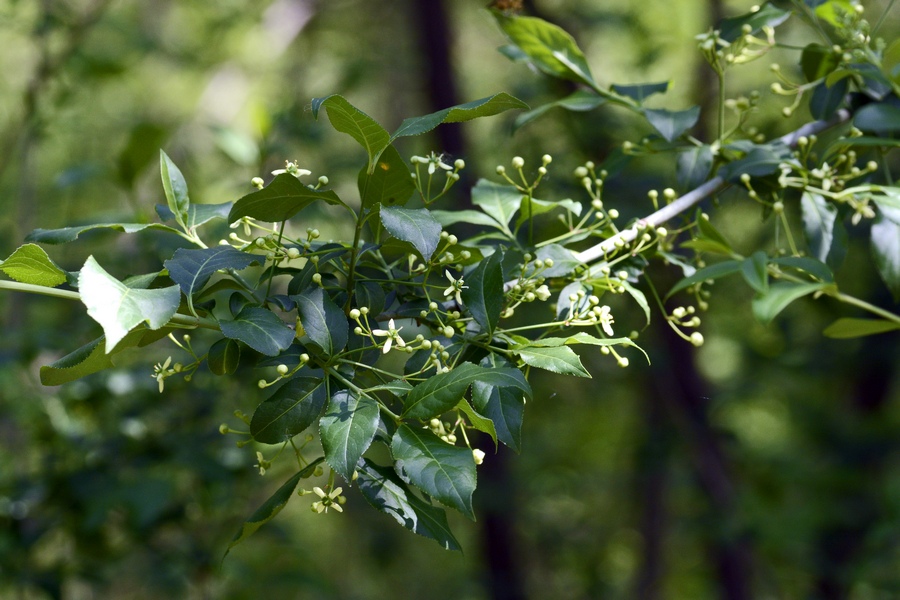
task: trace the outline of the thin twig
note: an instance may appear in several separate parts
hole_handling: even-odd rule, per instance
[[[694,206],[704,199],[730,186],[721,176],[717,176],[678,198],[657,211],[639,220],[650,227],[656,227],[670,220]],[[615,251],[617,241],[621,240],[627,244],[635,240],[639,233],[636,227],[630,227],[594,246],[583,251],[574,254],[577,261],[587,264],[602,258],[608,253]],[[816,121],[805,125],[794,131],[779,138],[776,142],[780,142],[790,147],[794,147],[800,137],[813,135],[830,128],[848,121],[852,115],[846,110],[840,110],[835,117],[828,121]]]

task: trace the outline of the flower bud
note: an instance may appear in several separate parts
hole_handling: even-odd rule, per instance
[[[522,157],[516,156],[512,159],[511,163],[514,168],[519,169],[523,167],[524,165],[524,160]]]
[[[472,451],[475,464],[478,465],[482,464],[485,457],[485,452],[479,449],[473,449]]]

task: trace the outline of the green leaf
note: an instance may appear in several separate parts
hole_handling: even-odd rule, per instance
[[[447,211],[435,210],[431,211],[432,217],[443,227],[447,227],[459,223],[466,223],[476,225],[487,226],[507,231],[509,229],[502,226],[494,219],[483,212],[469,209],[464,209],[457,211]]]
[[[309,464],[283,484],[273,495],[260,506],[242,526],[232,539],[223,557],[227,556],[231,549],[245,540],[258,530],[261,526],[273,519],[284,507],[293,495],[300,480],[310,476],[324,459],[320,457]]]
[[[474,381],[472,387],[472,403],[475,409],[491,421],[495,432],[495,444],[497,439],[518,453],[521,446],[521,433],[524,414],[525,399],[521,391],[516,388],[495,386],[481,381]],[[495,355],[490,355],[482,361],[481,365],[489,368],[500,367],[505,367],[510,363]]]
[[[109,229],[126,233],[134,233],[149,229],[156,229],[178,234],[177,229],[158,223],[145,224],[125,223],[110,223],[108,224],[96,224],[56,229],[36,229],[26,236],[25,241],[43,243],[54,245],[71,242],[75,240],[84,232],[97,229]]]
[[[480,179],[472,190],[472,203],[479,207],[488,215],[501,225],[504,231],[509,231],[508,226],[513,216],[519,209],[524,195],[515,186],[499,184],[485,179]]]
[[[560,374],[591,378],[590,374],[583,366],[577,354],[569,346],[549,347],[532,347],[515,348],[514,352],[528,365]]]
[[[790,17],[791,11],[778,8],[770,3],[766,3],[758,10],[734,17],[723,19],[720,24],[720,37],[728,42],[732,42],[742,35],[744,25],[750,25],[752,34],[760,31],[763,26],[776,27]]]
[[[882,62],[882,68],[886,77],[895,83],[900,84],[900,39],[896,39],[883,51]]]
[[[89,315],[102,326],[106,339],[106,352],[109,353],[126,334],[140,323],[146,322],[150,329],[158,329],[167,324],[179,307],[181,295],[177,285],[159,289],[134,289],[117,280],[99,266],[93,256],[89,256],[79,275],[79,293]]]
[[[632,85],[625,85],[615,84],[611,85],[611,89],[618,94],[635,100],[638,104],[642,104],[646,98],[656,94],[668,92],[670,81]]]
[[[702,238],[712,241],[721,246],[731,251],[731,245],[728,241],[712,224],[710,220],[702,215],[697,220],[697,224]]]
[[[824,289],[828,284],[816,283],[808,283],[800,284],[788,282],[779,282],[770,286],[766,294],[754,298],[752,305],[754,315],[759,322],[767,324],[792,302],[802,297]]]
[[[194,229],[210,221],[217,219],[227,219],[229,212],[233,206],[233,202],[227,202],[215,204],[199,204],[191,203],[188,208],[187,217],[184,224],[189,229]],[[175,216],[167,206],[158,204],[155,208],[158,215],[162,221],[176,220]]]
[[[895,301],[900,300],[900,224],[899,224],[881,214],[876,217],[875,223],[871,226],[871,246],[876,266],[883,280],[890,291]]]
[[[802,50],[800,63],[802,70],[808,82],[812,82],[823,78],[836,69],[840,61],[840,53],[836,53],[831,47],[815,43],[810,43]]]
[[[518,228],[531,218],[561,208],[579,217],[582,211],[582,205],[570,199],[566,199],[558,201],[548,201],[524,197],[521,206],[521,211],[519,216],[516,221],[516,228]]]
[[[528,105],[516,98],[506,93],[499,93],[494,95],[441,110],[427,115],[405,119],[397,130],[390,137],[391,141],[401,137],[417,135],[430,131],[442,123],[452,123],[463,122],[482,117],[492,116],[513,109],[527,109]]]
[[[476,469],[472,451],[467,448],[454,446],[442,441],[429,431],[424,429],[416,429],[404,424],[399,426],[392,439],[391,450],[395,463],[395,470],[402,480],[415,486],[442,503],[458,510],[473,520],[475,519],[472,503],[472,496],[476,487]]]
[[[346,206],[332,190],[316,190],[304,184],[296,177],[288,173],[281,173],[269,185],[262,189],[244,196],[234,203],[228,216],[228,222],[233,223],[244,217],[249,217],[267,222],[278,223],[289,219],[305,208],[318,201],[322,201],[331,205],[341,205]]]
[[[412,244],[426,262],[430,260],[440,241],[441,226],[427,209],[406,209],[394,207],[383,206],[380,211],[380,217],[382,224],[389,233],[396,238]]]
[[[818,4],[815,6],[815,13],[819,18],[824,20],[836,27],[841,27],[840,19],[842,14],[852,14],[854,11],[854,3],[850,0],[829,0]]]
[[[700,112],[700,106],[695,106],[688,109],[680,111],[671,111],[663,109],[643,109],[643,114],[652,127],[657,130],[665,140],[672,142],[681,136],[682,134],[695,125],[699,118]]]
[[[42,385],[49,386],[61,385],[101,371],[114,366],[114,356],[125,350],[141,344],[149,332],[141,326],[133,330],[120,341],[116,345],[108,354],[105,350],[105,336],[100,337],[77,349],[49,365],[45,365],[40,368],[40,378]]]
[[[250,425],[250,433],[256,441],[269,444],[280,444],[300,433],[316,422],[324,409],[327,398],[324,379],[313,377],[296,377],[288,381],[257,407],[252,417]]]
[[[466,288],[462,290],[461,296],[465,305],[469,310],[473,318],[484,331],[491,335],[499,320],[504,299],[503,288],[503,251],[499,247],[492,255],[481,261],[477,267],[465,276]]]
[[[790,151],[784,144],[778,143],[754,146],[743,158],[731,162],[719,168],[718,175],[731,182],[738,182],[742,174],[746,173],[752,177],[761,177],[777,172],[780,163],[790,157]]]
[[[418,498],[391,469],[377,465],[364,458],[358,469],[357,485],[365,498],[374,508],[394,518],[399,524],[421,536],[437,541],[445,549],[461,551],[461,547],[449,528],[444,510]]]
[[[826,283],[831,283],[834,279],[832,271],[827,264],[815,259],[807,257],[779,257],[771,261],[780,266],[794,268]]]
[[[25,244],[16,249],[6,260],[0,262],[0,269],[8,276],[14,280],[23,283],[48,287],[55,287],[67,281],[66,272],[54,263],[49,257],[44,250],[35,244]]]
[[[210,370],[213,374],[221,376],[235,373],[240,361],[240,345],[233,339],[224,338],[217,341],[209,349],[207,357],[207,364]]]
[[[474,409],[469,404],[466,400],[462,400],[455,408],[467,416],[470,427],[489,435],[492,439],[495,446],[495,451],[497,448],[497,436],[495,427],[492,420],[480,414]]]
[[[843,105],[849,91],[849,79],[842,79],[830,85],[825,82],[816,87],[810,99],[809,106],[810,112],[813,117],[820,120],[827,120],[834,116],[838,109]]]
[[[313,117],[318,118],[319,109],[325,108],[330,122],[337,131],[348,134],[361,145],[368,155],[368,163],[367,170],[369,174],[373,173],[378,159],[381,154],[390,143],[391,139],[389,133],[373,119],[350,103],[340,95],[333,95],[325,97],[312,99],[312,107]]]
[[[386,391],[399,398],[405,397],[414,387],[405,381],[400,379],[395,380],[384,384],[377,385],[373,387],[366,388],[367,393],[371,393],[382,390]]]
[[[505,34],[530,60],[539,70],[550,75],[586,84],[590,87],[598,87],[594,81],[585,57],[572,36],[561,28],[536,17],[508,16],[494,10],[492,13]]]
[[[347,344],[349,336],[349,327],[347,319],[343,312],[320,287],[315,286],[291,297],[297,304],[300,321],[308,338],[315,345],[328,357],[332,357],[344,349]]]
[[[647,325],[649,326],[651,314],[650,307],[645,294],[627,281],[622,281],[621,285],[625,290],[635,301],[640,307],[644,313]]]
[[[226,337],[243,342],[256,351],[268,356],[275,356],[290,346],[294,338],[294,331],[290,328],[275,314],[271,311],[261,307],[245,306],[233,320],[221,320],[220,325],[222,332]]]
[[[367,167],[361,169],[358,176],[358,187],[363,209],[372,210],[379,204],[386,206],[405,205],[415,190],[415,185],[408,166],[393,145],[389,145],[381,154],[377,160],[375,169],[370,174]]]
[[[765,294],[769,289],[767,264],[769,259],[764,251],[757,251],[741,262],[741,272],[746,282],[756,291],[761,294]]]
[[[563,277],[571,274],[580,266],[585,264],[577,260],[570,250],[558,244],[549,244],[537,250],[535,258],[543,260],[552,259],[553,266],[545,268],[540,274],[544,277]]]
[[[642,352],[648,359],[649,365],[649,359],[644,351],[629,338],[624,337],[616,338],[598,338],[582,331],[565,338],[543,338],[536,340],[529,340],[525,339],[519,340],[514,349],[523,348],[553,348],[581,344],[597,346],[603,346],[622,345],[636,348]]]
[[[678,188],[683,191],[688,191],[700,186],[709,176],[714,160],[714,156],[709,145],[693,146],[687,150],[678,153],[677,166],[676,171]]]
[[[872,103],[864,106],[854,114],[853,124],[862,131],[871,132],[883,136],[887,136],[900,133],[900,108],[891,104],[885,103]]]
[[[838,211],[836,206],[820,195],[808,192],[804,192],[801,199],[802,218],[808,244],[810,255],[822,262],[826,262],[831,251],[834,240],[834,229]]]
[[[329,401],[325,415],[320,420],[320,435],[327,463],[349,483],[352,479],[353,474],[362,456],[372,443],[379,423],[379,406],[375,400],[365,395],[360,395],[348,390],[341,390],[334,394]]]
[[[536,119],[552,109],[557,107],[576,112],[582,112],[592,110],[602,105],[607,103],[608,100],[589,90],[579,89],[564,98],[543,105],[517,116],[513,126],[515,130]]]
[[[872,319],[842,318],[835,321],[824,330],[822,334],[827,337],[839,339],[844,339],[860,337],[892,331],[900,329],[900,323],[881,319]]]
[[[185,223],[190,203],[188,195],[187,185],[181,172],[164,151],[160,150],[160,167],[163,186],[170,211],[176,216],[176,220],[180,223]]]
[[[179,285],[185,296],[190,297],[201,290],[216,271],[227,269],[242,270],[255,263],[260,265],[264,262],[262,257],[242,252],[231,246],[223,245],[205,249],[190,249],[178,248],[172,258],[164,262],[170,278]]]
[[[708,280],[712,280],[739,272],[741,269],[742,262],[737,260],[730,260],[708,266],[698,270],[691,276],[683,279],[676,284],[666,295],[666,300],[678,292],[697,283]]]
[[[526,396],[531,397],[531,389],[521,372],[514,368],[489,369],[466,362],[458,365],[451,371],[433,376],[413,388],[407,396],[404,410],[401,416],[408,419],[429,419],[440,415],[455,407],[464,396],[470,384],[477,380],[497,386],[519,389]]]

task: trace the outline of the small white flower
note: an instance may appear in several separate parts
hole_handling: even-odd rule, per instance
[[[166,359],[164,363],[155,365],[153,374],[151,376],[157,380],[159,387],[159,392],[162,393],[164,389],[164,380],[168,377],[175,373],[174,369],[169,369],[169,365],[171,364],[172,360],[171,356]]]
[[[546,301],[551,295],[551,294],[547,285],[541,285],[534,292],[538,298],[542,301]]]
[[[298,178],[307,175],[311,174],[311,171],[305,169],[301,169],[296,162],[286,161],[284,169],[279,169],[272,171],[272,175],[276,176],[284,173],[288,173]]]
[[[599,322],[603,330],[607,335],[611,336],[615,335],[611,326],[614,322],[613,316],[611,315],[609,306],[605,305],[600,307],[598,316]]]
[[[387,330],[381,329],[373,329],[372,334],[376,336],[389,338],[385,342],[383,349],[383,353],[386,354],[390,351],[392,344],[395,340],[399,347],[405,347],[405,342],[398,332],[403,328],[401,327],[396,329],[394,320],[390,318]]]
[[[313,492],[322,500],[312,503],[312,510],[317,513],[327,512],[329,508],[332,508],[338,512],[343,512],[343,509],[340,505],[342,488],[340,487],[335,488],[332,492],[327,493],[319,486],[313,488]]]
[[[478,465],[482,464],[485,457],[485,452],[479,449],[473,449],[472,451],[475,464]]]
[[[450,270],[445,270],[445,274],[450,282],[450,286],[444,290],[443,295],[446,297],[453,295],[458,305],[462,305],[461,290],[468,289],[468,286],[463,285],[464,282],[462,278],[455,279],[449,271]]]

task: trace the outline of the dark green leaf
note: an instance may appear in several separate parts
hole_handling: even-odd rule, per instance
[[[265,502],[260,506],[242,526],[240,531],[236,533],[226,550],[224,557],[229,553],[231,549],[245,540],[258,530],[261,526],[273,519],[284,507],[293,495],[300,479],[309,477],[324,458],[318,458],[305,467],[287,481]]]
[[[784,144],[778,143],[755,146],[746,156],[723,166],[719,169],[718,174],[726,180],[732,182],[737,182],[744,173],[754,177],[762,177],[776,172],[780,164],[790,156],[790,151]]]
[[[778,8],[772,4],[766,3],[757,10],[739,16],[723,19],[719,27],[721,38],[731,43],[742,35],[744,25],[750,25],[752,34],[758,32],[763,26],[776,27],[783,22],[791,15],[791,11]]]
[[[843,339],[860,337],[893,331],[900,329],[900,323],[881,319],[872,319],[842,318],[835,321],[823,331],[823,335],[830,338]]]
[[[808,83],[823,78],[833,71],[839,65],[840,59],[840,53],[836,53],[831,47],[815,43],[811,43],[802,50],[800,64]]]
[[[52,363],[41,367],[40,372],[40,379],[43,386],[55,386],[70,382],[115,366],[114,357],[124,350],[140,345],[143,339],[148,333],[142,326],[130,331],[108,354],[105,350],[105,339],[104,335],[90,342]]]
[[[164,151],[160,150],[160,166],[163,185],[169,209],[175,215],[179,223],[184,223],[187,215],[190,204],[186,183],[181,172]]]
[[[510,16],[494,11],[493,13],[500,27],[509,38],[530,60],[538,69],[550,75],[583,83],[591,87],[596,86],[584,55],[573,38],[561,28],[536,17]]]
[[[678,154],[677,165],[677,184],[680,190],[685,191],[691,190],[699,186],[706,181],[710,174],[714,159],[711,147],[707,145],[694,146]]]
[[[521,372],[513,368],[489,369],[464,362],[449,372],[436,375],[415,386],[407,396],[402,417],[413,419],[429,419],[440,415],[456,406],[463,397],[470,384],[477,380],[497,386],[515,388],[530,398],[531,389]]]
[[[415,185],[408,166],[393,145],[389,145],[380,155],[376,162],[374,170],[370,173],[365,166],[358,175],[358,187],[362,201],[362,207],[368,211],[379,205],[388,206],[405,205],[415,190]]]
[[[390,134],[372,118],[351,104],[340,95],[332,95],[321,98],[312,99],[312,110],[314,117],[318,119],[318,113],[321,108],[325,108],[330,122],[337,131],[348,134],[364,148],[368,156],[368,162],[367,173],[373,173],[379,156],[390,143]]]
[[[666,296],[667,299],[678,292],[699,282],[716,279],[725,276],[733,274],[741,271],[742,262],[737,260],[730,260],[708,266],[698,270],[691,276],[681,280],[670,290]]]
[[[792,302],[802,297],[824,289],[827,284],[817,283],[800,284],[787,282],[779,282],[770,286],[766,294],[754,298],[752,305],[754,315],[762,324],[767,324]]]
[[[126,233],[134,233],[148,229],[156,229],[178,234],[177,229],[158,223],[145,224],[125,223],[110,223],[108,224],[96,224],[74,227],[69,227],[57,229],[36,229],[26,236],[26,241],[44,243],[52,245],[66,243],[76,240],[82,233],[96,229],[109,229]]]
[[[767,266],[768,262],[768,258],[765,252],[761,251],[756,251],[749,257],[742,261],[741,268],[742,275],[747,283],[756,291],[761,294],[765,294],[769,288]]]
[[[198,227],[214,219],[227,219],[230,211],[233,206],[233,202],[227,202],[216,204],[199,204],[191,203],[188,208],[187,217],[185,221],[185,226],[190,229]],[[167,206],[159,204],[155,206],[158,217],[164,221],[175,220],[175,216]]]
[[[695,125],[700,116],[700,109],[697,105],[689,109],[678,111],[671,111],[663,109],[643,109],[643,113],[648,122],[655,128],[665,140],[672,142],[679,137],[686,131]]]
[[[590,378],[590,374],[583,366],[577,354],[567,346],[557,347],[529,347],[515,348],[514,350],[525,363],[533,367],[544,369],[555,373]]]
[[[0,270],[14,280],[23,283],[48,287],[55,287],[67,281],[66,272],[54,263],[42,248],[34,244],[25,244],[16,249],[6,260],[0,261]]]
[[[183,293],[189,297],[201,290],[216,271],[227,269],[243,270],[253,264],[262,264],[264,258],[240,251],[231,246],[222,245],[204,249],[177,249],[172,259],[163,262],[169,273],[169,277],[180,286]]]
[[[158,329],[167,324],[179,307],[181,295],[178,285],[157,289],[134,289],[117,280],[108,273],[90,255],[79,275],[79,293],[89,315],[102,326],[106,340],[106,351],[110,352],[125,335],[140,323],[146,322],[150,329]]]
[[[219,322],[222,332],[226,337],[243,342],[255,350],[268,356],[275,356],[290,346],[294,338],[294,331],[290,328],[274,313],[264,308],[251,306],[245,306],[234,320],[223,320]]]
[[[543,105],[517,116],[514,125],[514,129],[518,129],[528,123],[536,119],[550,110],[557,107],[576,112],[582,112],[592,110],[606,103],[606,99],[589,90],[580,89],[562,99],[552,102]]]
[[[426,262],[430,260],[440,241],[441,226],[427,209],[411,209],[383,206],[380,211],[380,216],[382,224],[389,233],[396,238],[410,243],[419,253]]]
[[[379,422],[379,410],[378,403],[370,397],[347,390],[341,390],[334,394],[329,401],[325,415],[320,419],[320,435],[327,463],[339,474],[349,482],[363,454],[369,447],[375,435]]]
[[[441,226],[446,227],[459,223],[466,223],[491,227],[506,230],[495,220],[483,212],[474,210],[465,209],[457,211],[447,211],[435,210],[430,212],[432,216]]]
[[[391,469],[377,465],[364,458],[358,469],[357,485],[365,498],[374,508],[394,518],[399,524],[423,537],[433,539],[446,549],[461,551],[461,547],[449,528],[444,510],[434,506],[417,497]]]
[[[558,244],[549,244],[537,250],[535,258],[543,260],[552,259],[554,265],[544,269],[540,274],[545,277],[564,277],[574,272],[583,263],[577,260],[571,251]]]
[[[527,109],[528,105],[516,98],[505,93],[500,93],[495,95],[441,110],[427,115],[405,119],[399,128],[391,136],[391,141],[400,137],[418,135],[430,131],[442,123],[450,123],[463,122],[482,117],[492,116],[513,109]]]
[[[326,356],[331,357],[343,350],[347,344],[349,336],[349,327],[347,319],[343,312],[320,287],[312,287],[298,294],[290,297],[297,303],[300,321],[304,329],[305,334]]]
[[[355,302],[357,306],[367,306],[371,314],[378,315],[384,310],[386,297],[384,290],[378,283],[371,281],[358,281],[355,286]]]
[[[461,291],[462,300],[482,330],[491,335],[499,320],[504,299],[503,288],[504,283],[502,266],[503,250],[498,248],[492,255],[481,261],[475,269],[466,275],[465,280],[467,287]]]
[[[801,206],[804,228],[809,248],[810,255],[822,262],[826,262],[834,241],[834,228],[838,212],[836,206],[820,195],[808,192],[804,192],[801,199]]]
[[[332,190],[316,190],[303,184],[297,177],[288,173],[281,173],[269,185],[262,189],[246,195],[235,202],[228,216],[228,222],[233,223],[244,217],[249,217],[267,222],[279,223],[292,217],[305,208],[318,201],[322,201],[332,205],[345,205]]]
[[[828,265],[818,260],[807,257],[782,257],[773,259],[773,262],[780,266],[793,268],[804,272],[809,275],[826,283],[833,283],[833,274]]]
[[[522,393],[515,388],[493,386],[479,381],[474,381],[472,389],[472,403],[478,411],[493,422],[497,438],[516,452],[520,452],[521,442],[521,433],[525,404],[525,400]]]
[[[487,434],[491,437],[494,443],[496,452],[497,446],[497,435],[495,427],[491,419],[479,414],[465,399],[460,401],[456,408],[467,417],[468,421],[470,427]],[[479,382],[473,382],[473,385]]]
[[[885,103],[868,104],[857,111],[854,117],[853,122],[856,127],[863,131],[870,132],[883,136],[887,136],[900,133],[900,108],[891,104]]]
[[[395,470],[402,480],[415,486],[442,503],[456,509],[474,520],[472,496],[476,487],[476,469],[472,451],[467,448],[454,446],[442,441],[428,430],[413,428],[407,425],[401,425],[392,438],[391,449],[395,464]]]
[[[666,92],[669,88],[670,82],[662,82],[632,85],[626,85],[612,84],[611,89],[617,93],[635,100],[638,104],[642,104],[645,99],[653,95]]]
[[[240,345],[234,340],[226,338],[219,340],[212,345],[208,351],[207,362],[209,368],[212,373],[220,376],[235,373],[239,364],[240,358]]]
[[[900,225],[882,214],[877,217],[871,229],[871,246],[876,266],[881,276],[891,293],[895,301],[900,300]]]
[[[519,209],[524,195],[515,186],[499,184],[481,178],[472,190],[472,203],[479,207],[499,224],[506,232],[513,216]]]
[[[841,79],[830,86],[825,83],[821,84],[815,88],[809,102],[810,112],[814,118],[821,120],[827,120],[833,117],[837,110],[842,106],[849,91],[849,81],[846,79]]]
[[[311,377],[297,377],[290,380],[275,391],[273,395],[259,405],[253,415],[250,425],[250,433],[256,441],[269,444],[280,444],[305,430],[317,421],[324,408],[327,398],[324,382],[321,378]]]

